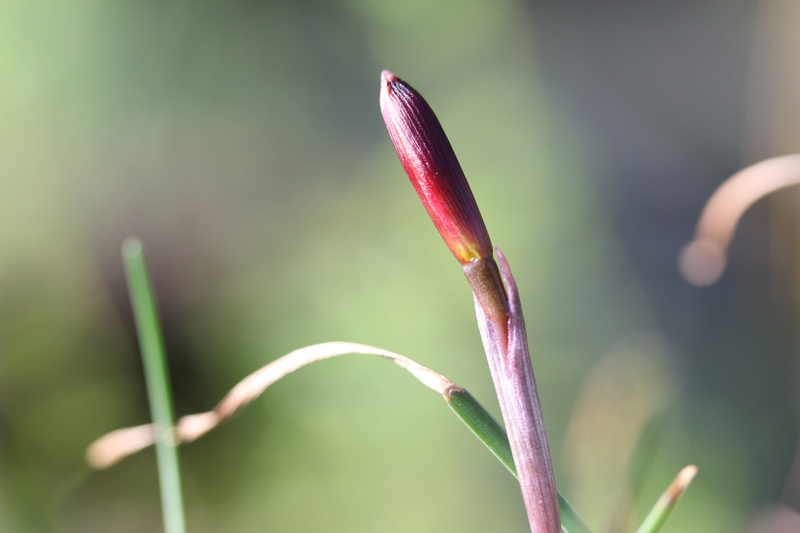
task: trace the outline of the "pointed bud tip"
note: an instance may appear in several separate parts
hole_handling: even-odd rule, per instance
[[[381,73],[381,100],[390,98],[396,88],[404,83],[401,79],[388,70],[383,70]]]
[[[399,78],[392,73],[391,71],[387,70],[383,70],[381,73],[381,78],[382,82],[386,84],[393,83],[400,80],[399,79]]]

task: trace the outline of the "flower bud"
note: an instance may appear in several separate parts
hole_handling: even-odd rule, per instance
[[[504,256],[497,250],[501,268],[494,262],[492,245],[474,198],[452,148],[436,116],[423,98],[411,87],[388,71],[383,71],[381,83],[381,108],[386,125],[398,155],[409,178],[434,224],[455,257],[462,265],[466,277],[472,287],[479,327],[509,438],[510,445],[532,533],[559,533],[562,529],[559,516],[558,499],[549,447],[528,348],[523,317],[515,282]]]
[[[409,85],[388,71],[383,71],[381,78],[381,90],[380,99],[383,118],[399,158],[410,180],[436,228],[455,257],[463,265],[479,259],[491,257],[493,250],[491,241],[476,203],[460,165],[439,121],[423,97]]]

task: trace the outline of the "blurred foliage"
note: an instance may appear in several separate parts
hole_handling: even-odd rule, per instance
[[[408,355],[470,389],[483,403],[496,409],[465,281],[419,205],[394,155],[378,113],[378,73],[387,67],[419,89],[437,111],[466,171],[493,237],[509,258],[519,283],[561,490],[599,533],[613,520],[636,522],[683,465],[695,462],[701,471],[664,532],[740,532],[764,502],[777,502],[795,446],[796,424],[787,423],[797,399],[792,379],[791,318],[785,299],[765,302],[745,272],[706,301],[671,274],[660,279],[642,270],[626,237],[630,227],[652,228],[665,197],[644,196],[632,220],[604,178],[611,158],[605,138],[586,129],[568,94],[554,91],[542,63],[560,61],[538,36],[560,31],[551,2],[487,1],[438,2],[194,0],[168,2],[83,0],[76,2],[5,0],[0,12],[0,530],[19,532],[157,531],[160,523],[154,455],[146,451],[105,472],[90,472],[81,455],[90,441],[113,428],[147,422],[147,405],[119,251],[123,238],[134,234],[144,241],[159,299],[179,414],[207,410],[243,375],[294,348],[331,339],[368,343]],[[326,361],[290,376],[225,428],[182,449],[190,531],[523,531],[526,521],[514,480],[430,392],[383,361]],[[688,235],[704,198],[725,176],[705,172],[706,188],[675,188],[682,225],[662,228],[672,239],[646,241],[672,258]],[[596,387],[598,412],[580,410],[585,427],[569,425],[585,381],[598,363],[601,376],[620,347],[641,360]],[[660,409],[656,444],[636,444],[637,432]],[[705,316],[740,309],[739,321],[707,323]],[[659,307],[658,294],[675,296],[680,304]],[[670,149],[699,150],[656,135]],[[742,5],[706,1],[729,14]],[[636,480],[638,495],[627,494],[624,480]],[[627,429],[615,448],[613,428]],[[636,386],[637,371],[646,376],[648,387]],[[580,1],[561,8],[581,14]],[[734,43],[747,52],[748,34]]]

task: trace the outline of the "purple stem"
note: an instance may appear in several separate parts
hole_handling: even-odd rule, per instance
[[[475,307],[480,331],[510,444],[532,533],[559,533],[561,529],[556,486],[542,412],[528,349],[525,325],[516,284],[508,263],[498,248],[497,255],[508,304],[508,318],[505,324],[491,318],[490,314],[485,312],[478,294],[474,292]],[[497,268],[493,261],[488,268]]]

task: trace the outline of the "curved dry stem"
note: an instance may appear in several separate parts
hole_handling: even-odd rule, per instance
[[[727,251],[739,221],[748,208],[761,198],[783,188],[800,183],[800,153],[768,159],[741,170],[723,183],[713,194],[704,208],[697,225],[694,240],[684,247],[679,256],[679,270],[686,280],[693,285],[706,286],[715,283],[724,271],[727,261]]]
[[[181,417],[173,431],[173,437],[178,444],[194,441],[232,416],[263,393],[265,389],[286,375],[313,362],[346,354],[360,354],[375,355],[386,358],[407,370],[422,383],[448,399],[452,392],[463,390],[450,380],[402,355],[373,346],[344,342],[328,342],[298,349],[272,362],[243,379],[210,411]],[[86,459],[90,466],[99,469],[108,467],[128,456],[154,444],[155,438],[152,423],[112,431],[97,440],[87,448]]]

